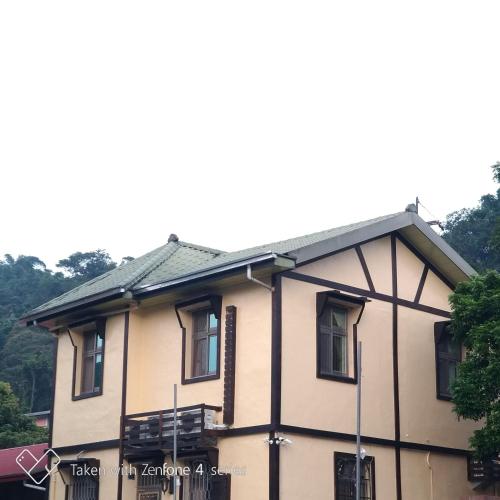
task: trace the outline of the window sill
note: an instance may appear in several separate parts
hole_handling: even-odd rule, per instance
[[[101,396],[102,394],[102,390],[97,391],[91,392],[90,392],[72,396],[72,400],[75,401],[86,399],[94,397]]]
[[[344,375],[324,374],[318,373],[316,378],[335,381],[352,384],[357,384],[357,379]]]
[[[183,385],[201,382],[220,379],[220,374],[216,373],[218,374],[200,376],[189,378],[184,378],[181,383]]]
[[[445,395],[439,394],[437,394],[436,397],[439,400],[445,401],[452,402],[452,396]]]

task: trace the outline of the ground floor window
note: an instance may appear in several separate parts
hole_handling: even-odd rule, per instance
[[[356,456],[352,454],[340,453],[336,452],[334,455],[335,500],[356,500]],[[360,496],[362,500],[375,500],[375,480],[374,457],[366,457],[362,460],[361,473],[361,494]]]
[[[74,476],[72,479],[70,500],[98,500],[98,482],[95,478],[87,476]]]
[[[158,463],[159,464],[141,464],[141,466],[137,467],[138,472],[137,479],[137,500],[161,500],[162,486],[162,482],[163,478],[162,474],[156,473],[162,468],[162,464]]]
[[[184,500],[228,500],[230,497],[230,475],[226,474],[216,474],[208,462],[202,461],[194,461],[191,465],[191,475],[183,477],[182,488],[182,494],[181,498]]]

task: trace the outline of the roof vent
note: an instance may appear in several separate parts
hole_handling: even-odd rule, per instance
[[[171,242],[178,242],[179,240],[178,236],[175,234],[173,233],[169,236],[168,240],[169,244]]]
[[[407,212],[409,212],[418,213],[417,206],[414,204],[412,203],[408,205],[407,206],[405,210]]]

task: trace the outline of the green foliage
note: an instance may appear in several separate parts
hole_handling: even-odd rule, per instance
[[[91,252],[78,252],[74,253],[67,258],[59,261],[56,266],[63,269],[68,273],[70,277],[82,283],[101,275],[110,270],[114,269],[117,265],[112,260],[108,253],[101,249]]]
[[[0,448],[5,448],[42,443],[47,441],[47,430],[36,426],[32,419],[23,415],[19,402],[8,383],[0,382]]]
[[[52,377],[52,349],[53,341],[49,333],[41,329],[20,327],[17,320],[25,313],[37,306],[100,274],[117,266],[103,249],[92,252],[78,252],[59,262],[69,275],[50,271],[41,260],[33,256],[20,256],[16,259],[9,254],[5,255],[4,260],[0,260],[0,379],[10,383],[14,392],[19,399],[22,410],[26,412],[47,410],[50,406]]]
[[[22,402],[22,406],[27,412],[42,411],[50,408],[51,402],[52,372],[52,360],[53,340],[51,335],[47,330],[33,327],[16,327],[10,334],[2,350],[2,358],[0,374],[0,379],[9,383],[17,396]]]
[[[475,432],[471,440],[471,446],[480,457],[488,457],[500,451],[500,274],[493,271],[474,277],[470,281],[458,284],[450,299],[452,307],[452,327],[455,338],[464,344],[468,354],[459,367],[457,378],[453,386],[453,398],[456,413],[461,417],[474,420],[485,419],[484,427]]]
[[[74,284],[60,273],[52,273],[38,257],[20,255],[16,260],[11,255],[7,254],[4,260],[0,260],[0,349],[5,342],[7,336],[20,316],[29,310],[72,288]]]
[[[500,255],[495,247],[497,222],[500,215],[500,188],[495,195],[486,195],[482,197],[478,207],[471,209],[462,209],[447,216],[443,238],[469,262],[476,270],[481,271],[488,269],[500,270]]]
[[[499,184],[500,182],[500,162],[496,162],[492,167],[494,174],[494,178]]]
[[[478,271],[484,271],[490,269],[500,270],[500,188],[495,194],[489,194],[482,197],[478,206],[471,209],[464,208],[448,215],[444,227],[443,238]],[[492,167],[495,180],[500,183],[500,162]]]

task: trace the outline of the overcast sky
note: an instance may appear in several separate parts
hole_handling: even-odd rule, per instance
[[[104,248],[118,261],[124,255],[137,256],[164,243],[173,231],[183,240],[230,250],[307,233],[403,210],[417,195],[438,219],[459,208],[475,205],[481,195],[496,190],[488,167],[500,158],[500,49],[498,0],[466,1],[264,1],[62,1],[1,1],[0,7],[0,253],[37,255],[50,266],[73,252]]]

